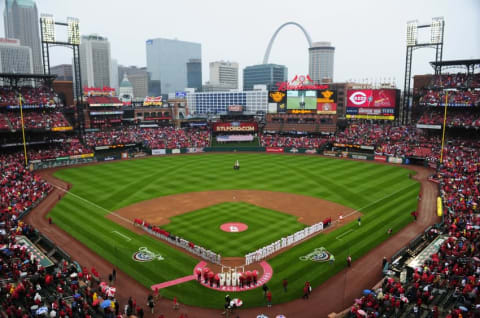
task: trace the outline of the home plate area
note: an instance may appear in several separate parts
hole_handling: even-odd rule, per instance
[[[234,267],[222,266],[221,271],[222,272],[216,273],[209,269],[206,262],[202,261],[196,265],[194,272],[194,276],[199,283],[208,288],[220,291],[235,292],[245,291],[257,288],[268,282],[272,278],[273,270],[271,266],[265,261],[259,263],[261,270],[244,271],[244,266],[238,266]]]

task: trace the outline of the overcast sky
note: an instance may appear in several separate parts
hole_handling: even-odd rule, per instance
[[[238,62],[241,70],[246,66],[261,63],[269,40],[278,27],[288,21],[298,22],[307,30],[313,41],[331,41],[335,49],[334,81],[353,79],[395,78],[397,86],[403,88],[405,60],[406,22],[415,19],[422,23],[429,23],[432,17],[441,16],[445,18],[444,60],[480,58],[480,0],[374,0],[370,1],[346,0],[327,1],[317,0],[245,0],[239,1],[217,0],[36,0],[39,12],[53,14],[57,21],[66,21],[67,16],[80,18],[80,29],[82,34],[98,33],[109,38],[111,45],[111,54],[120,64],[146,66],[145,40],[158,37],[197,42],[202,44],[203,82],[208,80],[208,63],[217,60],[226,60]],[[308,45],[303,33],[294,26],[287,26],[278,34],[270,56],[270,62],[287,65],[290,79],[296,74],[306,74],[308,70]],[[413,74],[432,73],[428,62],[434,59],[434,49],[422,49],[414,53]],[[71,62],[71,54],[67,49],[57,48],[54,53],[51,65]],[[430,34],[423,34],[426,40]]]

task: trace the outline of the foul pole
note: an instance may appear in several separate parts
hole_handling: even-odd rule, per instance
[[[446,123],[447,108],[448,102],[448,91],[446,91],[445,101],[444,110],[444,116],[443,125],[442,138],[441,149],[440,164],[443,164],[443,160],[444,144],[445,137]]]
[[[23,108],[22,107],[22,96],[23,95],[19,94],[19,102],[21,118],[22,133],[23,145],[24,151],[25,167],[27,167],[28,163],[27,153],[26,148],[25,134],[24,127]]]

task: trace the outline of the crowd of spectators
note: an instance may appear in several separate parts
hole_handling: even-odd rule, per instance
[[[441,317],[455,318],[466,317],[480,317],[480,309],[476,302],[480,288],[480,211],[479,207],[480,199],[480,142],[456,139],[447,143],[444,152],[444,159],[432,180],[439,183],[444,209],[444,222],[438,229],[442,234],[447,236],[437,252],[433,253],[425,262],[416,268],[406,284],[402,284],[393,278],[385,278],[381,288],[356,300],[347,317],[378,317],[382,315],[386,316]]]
[[[468,128],[473,127],[477,128],[480,127],[480,113],[476,112],[460,111],[448,110],[447,112],[446,125],[449,127],[463,127]],[[420,118],[418,122],[419,124],[434,125],[443,125],[444,118],[444,114],[443,110],[429,110],[428,112],[424,112]]]
[[[295,136],[287,136],[266,134],[260,136],[260,143],[262,147],[279,147],[296,148],[317,149],[328,143],[328,137],[317,137],[301,136],[303,137]]]
[[[94,153],[92,152],[94,151],[84,145],[76,138],[71,138],[73,139],[68,139],[56,144],[51,144],[46,147],[43,147],[35,149],[29,148],[27,154],[29,160],[44,160],[53,159],[61,157],[78,156],[78,155]]]
[[[25,129],[44,129],[49,130],[56,127],[69,127],[71,126],[66,119],[62,112],[58,112],[41,111],[43,112],[28,111],[24,111],[23,114],[24,125]],[[9,122],[10,122],[11,128],[16,130],[21,129],[22,125],[21,120],[21,116],[19,110],[14,112],[7,112],[6,115]],[[7,124],[7,130],[8,128],[8,122]]]
[[[476,107],[480,106],[480,93],[477,91],[448,91],[448,105],[451,106],[464,107],[468,107],[472,106]],[[444,106],[446,97],[446,91],[428,90],[421,96],[419,100],[419,104],[423,106]]]
[[[0,211],[17,215],[24,212],[39,201],[51,190],[51,186],[38,176],[31,172],[26,168],[21,153],[7,155],[0,155],[0,199]]]
[[[15,91],[12,87],[0,86],[0,107],[5,106],[19,106],[19,95],[23,96],[22,97],[22,104],[25,105],[46,106],[50,106],[59,105],[59,100],[58,96],[53,89],[46,86],[32,87],[22,87]]]
[[[443,74],[440,76],[434,76],[431,81],[430,86],[438,88],[459,88],[476,87],[480,87],[480,73],[474,74],[469,76],[465,73],[458,73],[454,74]]]
[[[91,147],[106,146],[122,144],[141,144],[151,149],[170,149],[179,148],[202,147],[208,147],[210,140],[210,134],[208,130],[202,129],[179,129],[171,127],[166,127],[144,128],[133,126],[128,126],[120,129],[106,131],[90,132],[85,135],[86,144]]]

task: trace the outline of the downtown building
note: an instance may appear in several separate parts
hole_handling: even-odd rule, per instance
[[[186,67],[187,69],[187,88],[192,88],[196,91],[200,91],[202,88],[202,64],[201,59],[190,59],[187,63]]]
[[[55,80],[62,81],[73,81],[73,74],[72,65],[70,64],[59,64],[61,65],[52,66],[50,69],[50,74],[55,75],[57,75],[56,76]]]
[[[39,30],[39,20],[37,6],[33,0],[5,0],[4,18],[5,38],[18,39],[20,46],[29,47],[31,50],[33,69],[30,73],[40,74],[44,73],[42,64],[40,35]]]
[[[243,91],[249,91],[253,90],[255,85],[266,85],[267,90],[276,90],[276,84],[279,82],[284,82],[288,80],[288,71],[287,67],[283,65],[271,64],[258,64],[260,65],[247,66],[243,71]]]
[[[328,83],[333,82],[334,70],[334,57],[335,47],[331,46],[331,42],[314,42],[309,49],[309,74],[313,81],[318,84],[323,83]]]
[[[0,73],[9,73],[30,74],[34,71],[33,64],[32,51],[30,47],[20,45],[20,40],[18,39],[0,38]]]
[[[238,105],[243,106],[244,114],[256,115],[258,111],[266,113],[268,108],[268,91],[264,90],[252,90],[250,91],[213,92],[199,92],[187,93],[187,104],[190,114],[198,115],[207,114],[226,114],[228,111],[228,106]]]
[[[160,81],[161,95],[183,91],[188,87],[187,64],[192,63],[191,60],[201,60],[201,44],[197,43],[160,38],[150,39],[146,41],[147,69],[152,81]]]
[[[219,91],[238,90],[238,70],[239,66],[237,62],[219,61],[211,62],[209,66],[210,68],[210,78],[209,82],[204,85],[203,88],[204,91]]]
[[[143,98],[149,95],[149,74],[146,67],[139,68],[135,66],[131,66],[127,67],[119,65],[117,69],[117,75],[120,80],[120,82],[116,84],[121,88],[121,84],[124,80],[125,76],[127,77],[128,81],[132,86],[133,90],[133,96],[136,98]]]
[[[111,76],[111,65],[110,44],[107,38],[94,34],[93,35],[83,36],[81,37],[80,50],[80,64],[82,80],[82,87],[95,87],[100,88],[111,85],[110,74]]]

